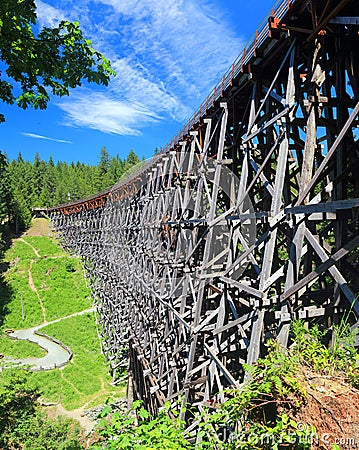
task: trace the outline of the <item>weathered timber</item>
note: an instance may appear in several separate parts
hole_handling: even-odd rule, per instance
[[[113,368],[115,378],[129,357],[134,397],[142,398],[153,413],[167,400],[174,403],[181,399],[199,405],[229,386],[236,386],[244,380],[243,364],[254,361],[265,352],[265,339],[279,338],[283,345],[290,343],[290,322],[297,318],[329,328],[346,313],[352,326],[359,325],[359,179],[358,175],[359,77],[359,3],[354,0],[335,2],[327,0],[286,0],[279,3],[217,86],[181,131],[161,153],[133,170],[113,188],[87,199],[47,210],[66,248],[82,257],[95,299],[103,337],[103,348]]]

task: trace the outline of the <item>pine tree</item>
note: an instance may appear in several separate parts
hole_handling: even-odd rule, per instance
[[[55,164],[51,156],[48,162],[42,160],[40,155],[36,152],[33,162],[25,161],[20,152],[16,159],[9,164],[5,155],[1,155],[0,168],[0,223],[7,222],[14,224],[18,231],[27,227],[30,223],[32,215],[31,209],[36,206],[40,207],[53,206],[65,203],[89,196],[111,187],[117,183],[125,171],[140,161],[135,152],[131,149],[125,161],[118,156],[110,157],[106,147],[102,147],[99,157],[99,164],[94,166],[78,162],[70,164],[60,161]],[[8,192],[7,197],[4,192]]]
[[[126,162],[129,166],[132,166],[140,162],[140,160],[136,153],[135,153],[133,149],[130,149],[129,153],[127,157]]]
[[[12,209],[13,205],[13,199],[11,187],[11,184],[8,167],[9,167],[7,156],[0,151],[0,249],[2,246],[3,234],[6,229],[11,218]]]
[[[6,155],[0,152],[0,175],[1,173],[0,180],[0,223],[2,223],[7,220],[8,220],[9,216],[9,211],[11,199],[11,194],[9,178],[8,173],[8,161]]]

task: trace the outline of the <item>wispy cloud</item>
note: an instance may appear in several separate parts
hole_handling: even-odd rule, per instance
[[[52,25],[53,21],[58,17],[79,21],[86,34],[91,37],[95,47],[104,53],[112,60],[117,76],[106,90],[100,93],[93,88],[91,95],[87,89],[78,91],[67,99],[62,99],[58,105],[66,112],[63,124],[92,128],[111,133],[135,135],[140,134],[143,127],[155,124],[162,120],[184,122],[212,88],[242,48],[243,42],[230,28],[213,0],[77,0],[74,4],[73,0],[37,0],[39,17],[44,24]]]
[[[70,141],[53,138],[36,134],[32,133],[21,132],[22,135],[32,138],[37,139],[42,139],[56,142],[60,143],[71,144],[72,142]]]
[[[66,20],[65,14],[60,10],[51,6],[50,4],[46,3],[41,0],[36,0],[37,14],[40,27],[45,26],[54,27],[58,25],[61,20]]]
[[[110,87],[110,91],[114,96],[124,98],[129,102],[143,105],[145,108],[160,114],[164,113],[176,120],[183,120],[192,111],[181,100],[181,99],[163,79],[154,77],[143,64],[131,57],[115,60],[113,66],[118,75],[113,81]]]
[[[113,133],[121,135],[141,135],[140,129],[147,125],[156,123],[162,118],[139,104],[131,104],[112,99],[101,93],[93,93],[89,96],[83,93],[74,95],[70,101],[64,101],[57,104],[65,113],[64,124],[71,126],[82,126],[108,133]]]

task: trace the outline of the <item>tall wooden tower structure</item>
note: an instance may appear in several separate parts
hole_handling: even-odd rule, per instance
[[[150,410],[154,411],[167,400],[174,402],[181,396],[199,407],[214,394],[243,380],[243,363],[252,363],[264,352],[264,341],[272,336],[287,346],[291,320],[297,318],[329,328],[346,314],[353,327],[358,326],[359,304],[357,297],[359,286],[359,148],[358,144],[359,110],[359,2],[355,0],[285,0],[279,2],[231,67],[181,131],[160,154],[136,169],[112,189],[87,199],[50,209],[51,218],[66,247],[82,257],[93,289],[104,337],[104,347],[115,373],[123,363],[128,348],[135,395],[145,401]]]

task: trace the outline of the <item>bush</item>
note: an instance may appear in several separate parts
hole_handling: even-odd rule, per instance
[[[146,409],[142,407],[142,401],[135,401],[130,413],[116,412],[112,413],[109,421],[103,418],[111,413],[111,407],[105,408],[101,414],[102,419],[99,425],[99,431],[100,441],[91,447],[92,450],[101,450],[105,448],[108,450],[115,450],[119,449],[124,450],[144,449],[153,450],[184,450],[192,448],[184,436],[184,424],[176,415],[172,420],[168,414],[171,408],[168,402],[154,419]],[[137,415],[138,422],[136,423],[135,415]],[[172,415],[177,413],[171,411]]]
[[[66,271],[71,273],[76,272],[76,267],[74,261],[70,260],[68,261],[66,261],[65,266]]]
[[[10,370],[3,374],[0,380],[0,448],[22,448],[25,450],[76,450],[82,448],[77,437],[79,429],[75,426],[72,426],[72,420],[62,418],[55,420],[51,420],[41,411],[37,400],[40,395],[38,387],[32,381],[32,379],[26,372],[15,370]]]

